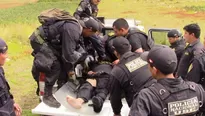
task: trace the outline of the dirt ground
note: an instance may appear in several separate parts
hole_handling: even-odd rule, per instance
[[[164,14],[171,14],[176,15],[177,18],[187,18],[185,17],[190,18],[199,19],[204,20],[205,19],[204,15],[205,17],[205,12],[195,12],[191,13],[181,10],[177,11],[175,11],[163,13]]]
[[[22,6],[29,3],[33,3],[39,1],[37,0],[28,0],[24,2],[21,2],[13,1],[6,3],[4,2],[0,3],[0,9],[11,8],[11,7]]]

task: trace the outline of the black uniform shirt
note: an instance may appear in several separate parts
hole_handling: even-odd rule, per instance
[[[186,45],[184,39],[181,39],[171,44],[170,48],[172,48],[174,50],[177,57],[178,63],[179,65],[179,62],[184,52]],[[178,68],[177,66],[176,70],[176,72]]]
[[[97,5],[92,4],[91,1],[92,0],[82,0],[79,5],[74,14],[74,16],[76,19],[80,19],[86,17],[90,17],[90,16],[94,18],[97,17],[98,9]]]
[[[164,116],[162,112],[163,109],[159,100],[161,98],[159,98],[148,88],[144,89],[143,89],[135,99],[132,105],[129,116]],[[159,80],[158,79],[158,84],[159,83],[163,86],[169,91],[174,91],[180,88],[181,88],[186,85],[186,82],[184,81],[180,78],[170,79],[172,78],[164,78]],[[195,84],[195,87],[198,88],[196,92],[196,97],[197,95],[198,100],[204,100],[201,102],[205,103],[205,92],[200,85]],[[186,95],[178,94],[176,97],[181,99],[191,93],[188,90]],[[201,92],[199,90],[200,88]]]
[[[79,58],[81,54],[81,53],[78,52],[78,50],[80,47],[80,37],[82,32],[80,28],[82,28],[76,23],[65,23],[63,26],[62,31],[61,29],[62,45],[62,58],[65,64],[66,70],[68,72],[74,70],[74,65]]]
[[[181,39],[171,44],[170,48],[174,49],[175,52],[177,57],[178,62],[179,62],[181,57],[184,52],[184,50],[186,45],[184,39]]]
[[[199,55],[194,58],[192,63],[190,67],[190,70],[187,75],[186,79],[190,81],[192,81],[196,83],[203,84],[202,86],[205,87],[205,82],[202,81],[205,81],[205,80],[202,79],[205,78],[205,51],[204,53],[205,49],[203,49],[203,53]]]
[[[130,51],[134,52],[138,49],[141,48],[145,51],[151,50],[150,49],[148,45],[146,36],[140,33],[135,33],[131,32],[136,30],[134,30],[129,30],[128,34],[129,33],[134,33],[129,36],[127,36],[127,38],[129,41],[132,47],[132,50]]]
[[[183,54],[179,63],[177,72],[177,76],[182,76],[180,77],[185,78],[187,74],[189,67],[193,60],[193,59],[196,55],[201,53],[201,49],[203,48],[203,44],[199,42],[201,41],[199,40],[197,40],[197,41],[191,44],[187,45],[187,47],[185,49],[184,54]]]

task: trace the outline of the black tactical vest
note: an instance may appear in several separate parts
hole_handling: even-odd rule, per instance
[[[155,44],[153,39],[149,38],[146,33],[143,32],[139,30],[135,29],[136,30],[130,30],[126,38],[129,40],[130,36],[134,34],[138,34],[137,33],[144,35],[142,36],[146,36],[144,37],[147,38],[147,45],[149,48],[150,50],[153,46],[154,47]],[[149,50],[144,50],[147,51]]]
[[[131,90],[134,94],[139,93],[140,90],[144,88],[148,87],[153,84],[155,80],[152,79],[150,71],[148,70],[148,66],[147,62],[143,60],[140,58],[140,54],[138,53],[129,52],[124,55],[122,59],[118,65],[118,66],[126,72],[129,81],[130,87],[131,85],[132,90]]]
[[[172,88],[168,89],[161,84],[159,83],[157,83],[150,87],[149,88],[155,95],[159,101],[161,106],[162,107],[161,112],[157,112],[156,115],[158,114],[160,116],[173,116],[177,115],[182,116],[180,115],[187,116],[198,116],[196,115],[199,110],[200,106],[201,108],[203,104],[203,101],[199,101],[203,99],[203,95],[202,94],[203,89],[194,83],[192,82],[185,82],[181,84],[180,88]],[[202,92],[198,95],[202,95],[201,96],[197,96],[197,92]]]

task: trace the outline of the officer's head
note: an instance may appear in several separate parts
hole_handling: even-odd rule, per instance
[[[7,58],[7,53],[8,47],[4,40],[0,38],[0,66],[3,66]]]
[[[118,18],[120,19],[115,20],[113,24],[113,29],[115,33],[116,36],[124,36],[128,34],[129,26],[127,21],[123,18]]]
[[[128,40],[122,36],[118,36],[120,37],[116,37],[113,41],[113,48],[114,54],[115,54],[117,58],[119,58],[124,54],[127,52],[131,51],[131,46]]]
[[[94,34],[98,31],[100,31],[99,28],[100,30],[99,25],[99,24],[95,19],[91,18],[83,18],[85,19],[78,21],[80,22],[82,27],[83,27],[82,35],[85,37],[88,37]]]
[[[146,61],[148,62],[150,71],[151,72],[153,77],[157,79],[162,78],[168,77],[166,76],[169,75],[173,76],[173,72],[174,72],[177,66],[177,58],[175,53],[170,47],[163,45],[156,45],[156,46],[152,48],[149,52],[145,52],[141,54],[141,58]]]
[[[179,41],[179,36],[180,38],[181,34],[178,30],[174,29],[172,30],[170,30],[167,35],[167,36],[169,40],[170,45],[171,44],[177,41],[178,39]]]
[[[186,41],[186,42],[190,43],[194,43],[193,42],[197,40],[195,39],[199,39],[201,30],[198,24],[197,25],[196,23],[187,25],[183,28],[184,30],[184,37]]]
[[[101,0],[91,0],[92,4],[97,5],[99,4]]]

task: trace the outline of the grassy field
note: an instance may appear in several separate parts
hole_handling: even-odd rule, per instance
[[[31,109],[35,107],[38,103],[38,98],[35,94],[35,89],[36,85],[32,77],[30,72],[32,64],[32,58],[30,54],[32,50],[30,49],[28,38],[35,29],[39,24],[37,18],[37,17],[41,11],[50,8],[54,8],[54,7],[66,9],[72,13],[75,9],[78,4],[79,0],[41,0],[38,2],[31,0],[0,0],[0,37],[6,40],[9,45],[9,56],[10,60],[5,66],[6,75],[9,82],[11,86],[11,90],[15,97],[15,101],[21,105],[24,111],[23,116],[31,116],[32,114],[30,113]],[[142,21],[142,23],[145,27],[146,31],[150,28],[178,28],[183,32],[183,28],[186,24],[193,23],[198,23],[202,29],[202,33],[201,37],[205,36],[205,25],[204,21],[205,19],[204,14],[205,4],[204,0],[151,0],[103,0],[99,7],[99,16],[104,16],[110,18],[117,18],[121,17],[130,18],[134,18]],[[4,5],[8,5],[10,4],[12,8],[5,8]],[[14,3],[17,7],[12,7]]]

